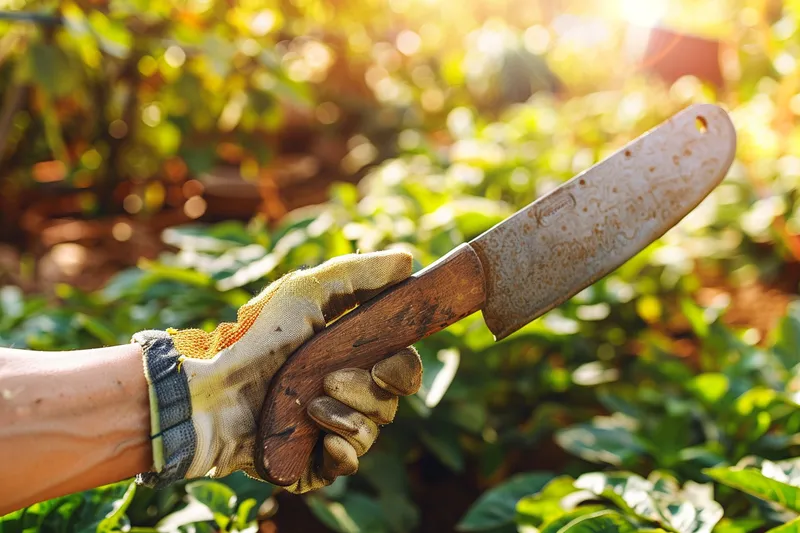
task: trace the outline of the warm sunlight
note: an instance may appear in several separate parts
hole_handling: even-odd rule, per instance
[[[666,13],[668,8],[668,0],[619,0],[619,12],[622,18],[635,25],[649,28],[659,24]]]

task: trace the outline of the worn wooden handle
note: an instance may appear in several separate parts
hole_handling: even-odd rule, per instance
[[[307,403],[322,394],[322,381],[325,375],[343,368],[370,368],[384,358],[480,310],[485,298],[483,270],[479,258],[468,244],[463,244],[429,267],[350,312],[297,349],[272,380],[261,414],[254,464],[261,477],[276,485],[287,486],[297,481],[307,466],[320,432],[306,413]]]

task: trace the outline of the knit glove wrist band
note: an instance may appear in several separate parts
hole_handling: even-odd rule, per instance
[[[170,335],[166,331],[146,330],[134,335],[132,341],[141,345],[143,353],[144,370],[148,383],[151,411],[151,441],[154,459],[154,471],[137,474],[137,483],[154,488],[161,488],[185,478],[196,449],[196,435],[191,419],[191,402],[186,374],[180,367],[179,360],[181,356],[178,352]]]

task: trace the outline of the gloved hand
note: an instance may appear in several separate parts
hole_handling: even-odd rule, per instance
[[[411,275],[411,255],[402,251],[343,255],[314,268],[292,272],[279,279],[239,309],[236,323],[222,323],[211,333],[195,329],[139,332],[132,339],[143,347],[145,372],[150,391],[154,471],[138,475],[137,481],[158,488],[183,478],[223,477],[239,469],[258,479],[253,460],[257,423],[270,380],[293,351],[328,324],[352,308]],[[325,395],[310,402],[306,412],[326,431],[318,464],[312,460],[302,478],[287,490],[300,494],[329,484],[338,476],[356,473],[359,457],[369,449],[378,435],[378,426],[393,421],[399,396],[416,393],[421,383],[422,363],[412,347],[376,364],[370,372],[359,369],[342,369],[323,378]]]

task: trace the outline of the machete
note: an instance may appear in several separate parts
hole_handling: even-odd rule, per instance
[[[735,156],[736,132],[726,112],[714,104],[699,104],[688,107],[466,244],[462,244],[431,265],[351,311],[301,346],[287,361],[272,381],[261,414],[254,460],[258,474],[275,485],[288,486],[300,478],[321,432],[306,414],[306,403],[322,394],[322,378],[338,368],[369,368],[385,357],[478,311],[498,342],[613,271],[656,240],[691,212],[724,178]]]

